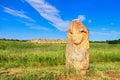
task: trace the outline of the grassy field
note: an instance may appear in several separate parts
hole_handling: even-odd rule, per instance
[[[0,40],[0,80],[120,80],[120,44],[116,44],[98,43],[91,43],[90,46],[90,67],[86,75],[84,76],[79,75],[74,71],[70,71],[66,69],[65,64],[65,44],[49,43],[44,43],[42,44],[26,42],[14,41],[6,41]]]

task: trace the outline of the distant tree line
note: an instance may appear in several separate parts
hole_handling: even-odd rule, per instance
[[[28,41],[26,40],[22,40],[16,39],[12,39],[0,38],[0,40],[11,41]]]
[[[112,40],[100,41],[90,41],[90,43],[102,43],[115,44],[120,44],[120,39],[116,40]]]
[[[109,44],[120,44],[120,39],[116,40],[107,40],[106,42]]]
[[[102,43],[115,44],[120,44],[120,39],[116,40],[112,40],[100,41],[90,41],[90,43]],[[16,39],[12,39],[0,38],[0,40],[11,41],[29,41],[27,40],[22,40]]]

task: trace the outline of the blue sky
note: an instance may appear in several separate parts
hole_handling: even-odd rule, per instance
[[[87,28],[89,29],[90,33],[90,40],[95,40],[99,41],[104,40],[108,40],[119,39],[120,37],[120,1],[118,0],[0,0],[0,38],[15,39],[25,40],[28,39],[38,38],[57,39],[66,39],[66,31],[72,19],[80,19]]]

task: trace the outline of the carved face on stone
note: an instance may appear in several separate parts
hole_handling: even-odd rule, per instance
[[[72,40],[73,43],[77,45],[81,43],[83,41],[88,39],[88,36],[89,32],[88,31],[84,26],[79,20],[73,20],[70,25],[69,29],[68,30],[68,39]]]

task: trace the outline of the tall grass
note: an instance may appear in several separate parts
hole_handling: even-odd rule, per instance
[[[7,79],[22,79],[27,80],[33,79],[49,80],[49,79],[52,79],[52,80],[61,80],[62,78],[64,78],[64,80],[68,79],[68,80],[71,79],[72,75],[69,75],[69,73],[65,70],[65,47],[66,45],[65,44],[60,44],[60,43],[30,43],[30,42],[20,42],[20,41],[3,41],[3,40],[0,40],[0,77],[2,76],[2,78],[0,78],[2,80]],[[86,80],[92,80],[92,77],[90,77],[91,79],[89,79],[89,76],[93,76],[95,74],[97,76],[97,78],[94,79],[98,79],[97,71],[101,74],[102,74],[101,76],[99,75],[100,80],[107,80],[106,77],[102,76],[103,74],[105,74],[105,72],[101,72],[103,70],[119,70],[120,71],[120,65],[119,65],[119,62],[120,62],[120,44],[107,44],[107,43],[92,43],[90,44],[90,68],[88,74],[92,74],[92,75],[88,75],[88,78]],[[10,74],[10,77],[7,76],[8,75]],[[18,72],[16,72],[18,70]],[[8,72],[10,73],[8,74]],[[12,74],[11,72],[13,72]],[[68,77],[68,75],[70,76]],[[10,70],[13,69],[13,70]]]
[[[33,67],[48,66],[60,65],[64,65],[65,63],[65,49],[64,51],[65,45],[63,44],[38,44],[26,42],[18,42],[14,41],[16,42],[10,41],[1,41],[0,46],[1,46],[0,53],[0,66],[5,67],[31,67],[29,66]],[[3,44],[5,47],[7,48],[3,48]]]
[[[120,56],[119,58],[120,54],[120,50],[119,52],[120,48],[120,44],[114,44],[100,43],[92,43],[90,47],[90,61],[91,63],[100,62],[119,62],[120,60]]]
[[[41,66],[52,66],[61,65],[65,65],[65,44],[56,44],[50,43],[44,44],[46,43],[40,44],[26,42],[12,41],[0,41],[0,66],[5,67],[17,67],[21,66],[25,67],[32,66],[30,67]],[[99,43],[92,43],[90,47],[90,63],[103,62],[119,62],[120,60],[120,51],[119,53],[120,48],[120,44],[115,44]]]

